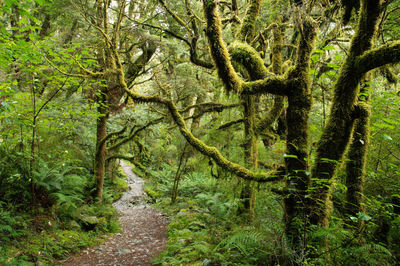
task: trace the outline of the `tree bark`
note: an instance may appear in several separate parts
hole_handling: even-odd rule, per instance
[[[98,105],[97,110],[99,117],[97,118],[96,137],[96,148],[94,166],[94,172],[96,188],[96,195],[100,202],[103,200],[103,189],[105,172],[106,154],[106,142],[104,141],[107,135],[107,123],[109,116],[108,108],[106,105],[106,98],[102,92],[98,99]]]
[[[349,54],[340,72],[338,80],[335,85],[334,96],[329,118],[323,132],[317,147],[316,159],[312,169],[312,176],[315,181],[312,185],[313,193],[310,204],[311,220],[311,224],[326,224],[329,213],[329,198],[332,178],[338,164],[342,159],[345,150],[349,143],[354,124],[354,119],[353,115],[356,108],[356,102],[359,91],[359,84],[362,78],[365,73],[360,72],[356,63],[356,59],[371,48],[372,44],[372,40],[376,32],[376,25],[381,12],[381,0],[364,0],[362,6],[359,21],[356,32],[351,42]]]

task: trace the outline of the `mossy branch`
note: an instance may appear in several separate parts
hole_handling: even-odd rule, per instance
[[[172,31],[161,27],[142,22],[136,20],[131,18],[127,17],[127,19],[137,24],[147,27],[159,30],[177,39],[182,41],[189,46],[190,58],[191,62],[196,65],[201,66],[205,68],[210,69],[214,68],[214,65],[210,62],[200,59],[197,52],[197,42],[199,37],[197,36],[196,31],[197,30],[193,29],[194,34],[195,35],[191,37],[191,40],[187,39]],[[192,24],[192,28],[194,27],[195,23],[193,20]]]
[[[189,110],[194,108],[198,108],[206,110],[210,110],[209,112],[213,111],[220,112],[224,110],[224,109],[228,109],[240,106],[240,104],[226,104],[228,105],[223,104],[219,104],[211,102],[205,102],[207,103],[202,103],[196,104],[189,106],[182,110],[179,111],[182,113],[189,111]]]
[[[283,40],[283,36],[282,32],[281,27],[276,24],[272,24],[274,40],[272,50],[272,70],[274,74],[279,75],[282,73],[283,57],[282,59],[283,44],[284,44]],[[274,98],[274,103],[268,114],[261,120],[259,122],[256,126],[256,131],[261,132],[272,126],[277,120],[282,112],[284,105],[284,97],[276,95]]]
[[[104,143],[113,137],[116,136],[123,134],[126,131],[127,127],[128,126],[124,126],[121,130],[114,132],[113,132],[109,134],[105,137],[99,141],[98,146],[100,146],[104,145]]]
[[[179,112],[175,104],[170,100],[163,98],[159,96],[152,96],[140,95],[125,88],[125,90],[131,99],[136,102],[147,103],[157,103],[165,105],[168,109],[172,117],[179,129],[181,133],[189,143],[197,150],[204,155],[211,158],[221,167],[228,171],[233,173],[242,178],[246,180],[261,182],[271,182],[276,181],[281,179],[281,176],[275,171],[266,172],[262,173],[258,173],[251,171],[240,165],[232,162],[228,160],[219,152],[217,148],[207,145],[203,142],[194,136],[188,129],[181,114]]]
[[[185,28],[188,33],[190,33],[191,32],[189,28],[183,20],[177,15],[165,4],[164,0],[158,0],[158,1],[164,8],[167,12],[168,13],[173,17],[176,22]]]
[[[161,122],[163,119],[164,118],[159,118],[149,122],[145,125],[137,129],[133,132],[132,131],[134,130],[131,130],[130,135],[120,141],[114,145],[108,148],[108,150],[115,150],[124,144],[130,141],[142,131],[146,129],[151,126]]]
[[[128,68],[127,72],[126,77],[130,82],[131,83],[136,79],[151,59],[155,52],[156,52],[157,46],[155,43],[146,42],[143,46],[142,49],[142,53],[134,62],[130,62]]]
[[[234,120],[226,123],[218,127],[217,130],[220,130],[228,128],[234,125],[239,124],[244,122],[244,119],[236,119],[238,120]]]
[[[242,23],[239,33],[239,39],[244,42],[250,42],[254,39],[255,33],[255,26],[257,17],[260,11],[261,5],[261,0],[251,0]]]
[[[114,159],[118,159],[125,160],[131,162],[133,162],[135,160],[135,156],[128,156],[120,154],[116,154],[112,155],[106,158],[106,161],[109,161]]]
[[[394,64],[400,62],[400,41],[381,46],[375,49],[370,50],[357,58],[355,68],[362,74],[366,73],[371,70],[389,64]]]
[[[212,63],[205,60],[200,59],[197,52],[197,44],[199,37],[199,30],[197,25],[196,20],[203,21],[196,15],[195,15],[189,5],[189,1],[185,0],[185,4],[188,16],[191,17],[191,29],[192,31],[190,39],[191,39],[190,44],[190,59],[193,64],[209,69],[215,68],[214,67]]]
[[[288,87],[290,83],[287,77],[287,75],[282,75],[284,76],[278,76],[268,77],[262,80],[253,81],[247,82],[243,82],[241,89],[241,94],[252,95],[269,93],[271,94],[280,95],[284,96],[288,94]]]
[[[227,92],[233,91],[240,92],[241,79],[240,78],[235,71],[230,60],[228,50],[222,38],[221,21],[217,11],[217,4],[216,0],[203,0],[203,7],[207,25],[206,30],[206,34],[208,38],[211,54],[212,57],[217,69],[218,74],[224,85]]]
[[[199,111],[189,117],[185,117],[184,120],[188,120],[191,119],[195,120],[202,117],[204,114],[212,112],[217,112],[219,113],[226,109],[234,108],[240,106],[240,104],[223,105],[215,104],[215,106],[210,106],[206,108],[198,110]]]
[[[248,44],[240,42],[235,42],[229,47],[229,51],[231,60],[241,65],[246,69],[250,76],[250,80],[257,80],[266,78],[269,74],[270,77],[273,74],[268,72],[267,68],[264,63],[264,61],[256,50]]]

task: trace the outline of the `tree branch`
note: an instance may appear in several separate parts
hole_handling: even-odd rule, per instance
[[[206,30],[206,34],[208,38],[211,54],[218,71],[218,74],[224,85],[227,92],[233,91],[240,92],[242,82],[240,78],[237,74],[232,65],[228,51],[226,46],[222,39],[221,22],[217,12],[217,5],[216,0],[203,0],[203,7],[207,25]]]
[[[110,150],[114,150],[118,148],[122,145],[130,141],[142,131],[153,125],[158,123],[162,121],[163,119],[164,118],[159,118],[152,121],[151,121],[142,127],[141,127],[133,132],[132,131],[134,130],[131,130],[131,133],[127,137],[123,139],[119,142],[112,146],[107,149]]]
[[[107,136],[100,140],[98,146],[100,147],[108,140],[114,136],[120,135],[121,134],[125,132],[127,128],[127,126],[124,126],[121,130],[114,132],[108,134]]]
[[[279,180],[283,177],[276,171],[272,171],[264,173],[259,173],[251,171],[238,164],[232,162],[228,160],[219,152],[217,148],[207,145],[203,142],[197,138],[187,129],[186,125],[182,116],[179,112],[175,104],[170,100],[156,96],[150,96],[140,95],[125,88],[125,90],[131,99],[136,102],[147,103],[151,102],[165,105],[169,110],[171,115],[178,127],[181,133],[189,143],[197,150],[204,155],[211,158],[221,167],[231,172],[244,179],[249,180],[260,182],[271,182]]]
[[[237,107],[241,105],[239,104],[229,104],[227,105],[214,103],[212,102],[208,102],[206,103],[202,103],[196,104],[189,106],[184,109],[179,111],[179,112],[183,113],[188,111],[191,109],[195,108],[199,108],[212,111],[221,112],[222,110]]]
[[[261,0],[251,0],[249,5],[246,11],[246,14],[240,29],[239,34],[239,38],[244,42],[251,42],[254,38],[255,32],[255,25],[257,17],[260,11],[261,5]]]
[[[400,41],[396,42],[381,46],[375,49],[370,50],[357,58],[356,61],[356,65],[355,69],[357,69],[362,74],[379,67],[389,64],[400,63]]]
[[[234,120],[226,123],[218,127],[217,130],[221,130],[232,126],[237,124],[245,122],[244,121],[244,119],[236,119],[238,120]]]
[[[185,28],[188,33],[191,33],[190,29],[188,27],[184,21],[177,15],[168,8],[164,1],[165,0],[158,0],[158,1],[170,15],[174,18],[176,22]]]
[[[287,80],[287,75],[282,75],[284,76],[280,76],[268,77],[262,80],[253,81],[247,82],[243,82],[241,89],[241,93],[244,94],[251,95],[268,93],[277,95],[281,95],[284,96],[288,94],[288,89],[289,81],[291,80]]]

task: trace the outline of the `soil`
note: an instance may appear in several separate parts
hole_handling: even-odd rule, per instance
[[[129,186],[129,190],[125,192],[122,198],[113,204],[116,209],[120,212],[120,220],[122,232],[114,235],[99,246],[86,249],[80,255],[70,258],[65,261],[64,265],[152,265],[152,259],[161,253],[166,248],[167,240],[167,218],[162,213],[146,204],[144,200],[143,180],[132,172],[131,167],[123,162],[120,163],[127,177],[127,182]]]

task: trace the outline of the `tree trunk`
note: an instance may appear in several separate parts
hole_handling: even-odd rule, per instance
[[[369,144],[369,137],[370,115],[369,109],[366,109],[364,113],[355,122],[352,141],[347,155],[348,159],[346,166],[346,180],[345,184],[347,188],[345,199],[345,210],[347,217],[347,219],[350,224],[354,224],[349,218],[350,216],[357,217],[357,213],[363,212],[362,202],[363,200],[363,190],[366,167],[366,160]],[[368,92],[366,88],[368,85],[363,81],[363,87],[360,94],[359,101],[364,102],[368,102]],[[358,227],[362,226],[363,221],[358,221],[357,223]],[[367,77],[364,81],[370,81],[371,77]]]
[[[289,242],[299,257],[303,258],[306,241],[305,233],[308,225],[307,200],[307,196],[310,180],[310,175],[308,163],[308,123],[312,100],[309,77],[308,75],[310,68],[310,60],[316,33],[314,22],[305,17],[301,27],[302,31],[299,42],[297,54],[296,68],[290,74],[294,81],[290,85],[288,97],[288,106],[286,116],[287,129],[285,165],[287,173],[286,184],[284,193],[285,230]]]
[[[107,122],[109,115],[105,100],[106,97],[102,94],[103,95],[99,96],[97,109],[99,116],[97,119],[96,138],[96,149],[94,165],[94,172],[96,188],[96,196],[101,202],[103,198],[103,189],[105,172],[106,154],[106,142],[104,141],[107,135]]]
[[[244,109],[243,113],[244,121],[244,156],[245,164],[248,169],[257,169],[257,162],[258,152],[257,137],[255,131],[255,96],[243,96],[243,105]],[[248,215],[248,221],[250,222],[254,220],[255,213],[254,215],[256,197],[253,182],[246,180],[242,189],[240,197],[243,203],[243,207],[239,209],[239,213],[243,213],[247,211]]]
[[[343,155],[350,141],[351,133],[354,126],[354,114],[357,108],[356,103],[359,92],[359,84],[365,73],[359,71],[360,66],[357,65],[357,58],[370,49],[372,45],[372,41],[377,29],[376,25],[380,15],[381,7],[381,1],[377,0],[364,0],[356,33],[351,42],[349,54],[340,72],[338,80],[335,85],[334,97],[329,118],[317,146],[317,152],[315,161],[312,170],[312,176],[315,181],[312,185],[313,189],[312,202],[310,203],[311,221],[314,224],[326,224],[329,211],[329,199],[331,184],[331,180],[335,173],[336,167],[343,157]]]

